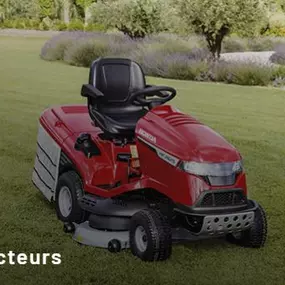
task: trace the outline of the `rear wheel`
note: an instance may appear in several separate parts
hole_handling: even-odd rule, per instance
[[[171,255],[172,251],[172,235],[171,228],[165,216],[162,215],[159,211],[153,210],[142,210],[134,215],[131,220],[130,225],[130,245],[132,253],[136,256],[145,261],[160,261],[168,259]]]
[[[78,203],[78,199],[82,197],[84,192],[83,189],[82,182],[78,174],[74,171],[70,171],[62,174],[59,178],[56,193],[56,210],[58,218],[62,221],[66,223],[73,223],[71,222],[80,223],[86,221],[86,211],[82,210]]]
[[[253,225],[251,228],[245,231],[233,234],[231,234],[227,235],[227,240],[232,243],[242,246],[247,247],[258,248],[263,247],[265,243],[267,238],[267,221],[265,212],[263,208],[259,205],[255,213],[255,217]]]

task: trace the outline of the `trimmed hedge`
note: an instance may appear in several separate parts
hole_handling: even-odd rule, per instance
[[[63,21],[57,20],[52,21],[51,19],[47,18],[43,19],[42,21],[33,19],[23,19],[19,18],[17,19],[5,20],[2,22],[0,22],[0,28],[5,29],[5,28],[10,29],[16,29],[37,30],[49,31],[47,30],[61,31],[106,31],[106,29],[103,25],[99,24],[88,24],[86,27],[81,20],[72,20],[69,24],[65,24]]]

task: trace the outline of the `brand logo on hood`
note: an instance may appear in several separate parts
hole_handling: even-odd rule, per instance
[[[151,141],[151,142],[156,143],[157,139],[156,141],[156,137],[155,137],[144,130],[143,129],[139,129],[138,134],[139,134],[145,138],[146,138]]]

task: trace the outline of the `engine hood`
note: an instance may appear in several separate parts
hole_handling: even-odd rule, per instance
[[[137,137],[143,140],[149,144],[166,152],[176,157],[181,160],[188,161],[216,163],[227,162],[232,162],[240,160],[241,156],[234,146],[227,142],[224,138],[209,127],[196,120],[196,119],[188,115],[183,114],[178,110],[170,106],[160,106],[147,113],[145,117],[139,121],[136,130]]]

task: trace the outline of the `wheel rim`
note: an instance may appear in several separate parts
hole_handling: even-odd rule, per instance
[[[72,208],[72,198],[71,193],[68,187],[66,186],[65,186],[60,189],[58,200],[59,208],[59,209],[63,217],[65,217],[65,218],[69,216],[71,212]]]
[[[139,251],[144,252],[146,251],[148,242],[145,230],[142,226],[138,226],[136,229],[135,234],[135,241],[136,245],[139,250]]]

